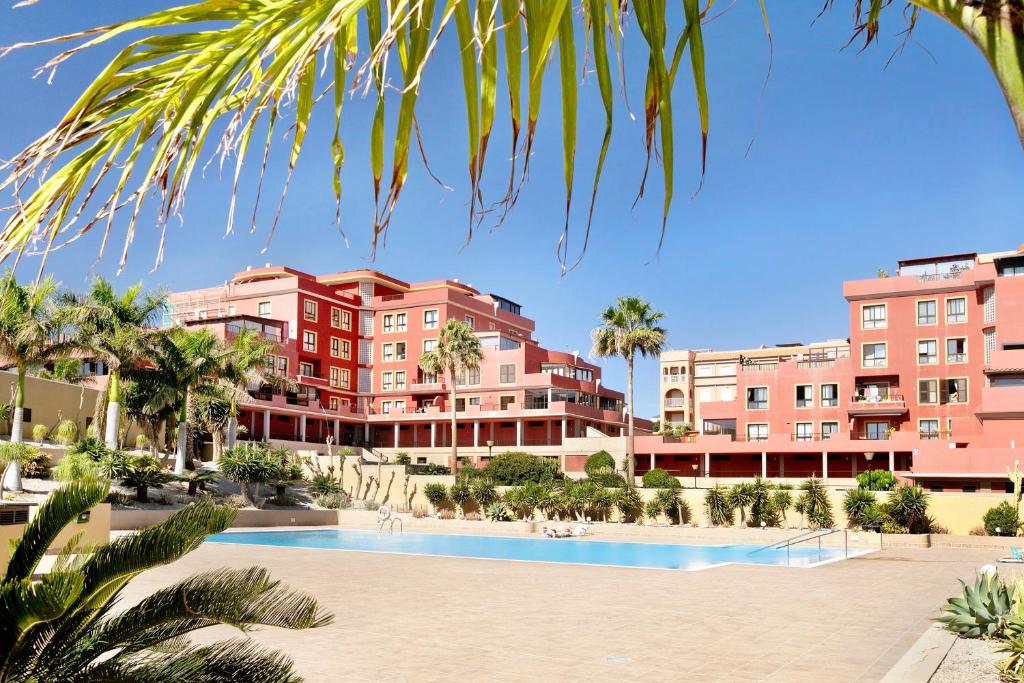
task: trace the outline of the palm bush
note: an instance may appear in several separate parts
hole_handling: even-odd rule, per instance
[[[1001,632],[1008,617],[1013,614],[1013,590],[1003,582],[999,575],[982,572],[977,578],[973,586],[960,581],[963,588],[962,595],[950,598],[941,609],[941,615],[934,619],[951,631],[966,638],[991,637]]]
[[[812,477],[804,481],[800,487],[801,492],[800,499],[802,506],[802,514],[806,515],[811,526],[818,528],[830,528],[834,526],[834,521],[831,504],[827,491],[820,479]]]
[[[436,513],[449,499],[448,494],[448,488],[442,483],[433,482],[429,483],[424,486],[424,495],[433,507]]]
[[[265,444],[255,443],[245,443],[225,451],[219,464],[224,476],[240,485],[243,496],[248,503],[254,505],[256,501],[253,487],[273,480],[279,473],[281,464],[278,456],[272,455]]]
[[[106,497],[108,489],[106,483],[80,481],[54,491],[25,529],[13,552],[0,591],[8,598],[0,602],[0,650],[5,654],[0,673],[4,681],[156,681],[161,680],[236,681],[241,680],[296,681],[291,660],[280,652],[265,650],[250,640],[228,640],[200,646],[187,640],[189,632],[223,623],[246,632],[259,625],[296,629],[324,626],[333,620],[313,598],[287,589],[260,568],[212,569],[156,591],[126,610],[113,610],[127,584],[142,572],[174,561],[199,547],[207,535],[224,531],[235,517],[235,510],[202,502],[182,508],[164,521],[94,548],[63,547],[52,571],[32,581],[41,560],[60,532]]]
[[[1004,500],[998,505],[989,509],[983,517],[984,527],[987,534],[991,536],[1016,536],[1021,524],[1018,511],[1014,506]]]
[[[52,470],[52,475],[55,480],[63,482],[72,482],[85,479],[96,478],[99,474],[98,464],[88,454],[69,451]]]
[[[660,489],[656,494],[656,498],[661,508],[670,520],[675,519],[679,525],[687,524],[691,518],[691,510],[688,502],[682,497],[680,489],[671,488],[667,489]]]
[[[876,507],[877,503],[877,499],[874,493],[867,489],[861,488],[847,490],[843,500],[843,508],[848,520],[849,526],[863,526],[863,519],[866,512]]]
[[[887,512],[898,524],[905,527],[912,533],[927,533],[929,526],[929,520],[927,516],[928,494],[920,487],[907,484],[899,486],[893,490],[887,503]]]
[[[275,459],[279,465],[277,471],[267,483],[275,487],[275,494],[280,497],[285,495],[287,486],[292,486],[304,479],[303,463],[299,457],[285,448],[276,448],[269,451],[270,456]]]
[[[53,441],[58,444],[65,445],[69,445],[75,442],[78,438],[78,423],[68,419],[63,419],[58,423],[53,432]]]
[[[44,424],[35,424],[32,428],[32,440],[36,442],[42,442],[46,440],[50,430],[48,426]]]
[[[643,502],[637,489],[633,486],[628,486],[617,491],[614,497],[614,505],[620,516],[620,521],[634,521],[638,519],[643,512]]]
[[[470,484],[472,496],[481,508],[485,509],[498,499],[498,495],[493,484],[490,480],[483,478],[477,478]]]
[[[134,465],[133,457],[124,451],[118,450],[112,450],[105,454],[100,460],[97,466],[97,470],[101,476],[112,481],[127,477]]]
[[[135,441],[135,445],[136,449],[142,450],[148,448],[150,444],[148,437],[144,434],[137,434]]]
[[[69,454],[84,454],[91,458],[94,462],[99,462],[103,456],[112,451],[102,441],[94,437],[88,437],[72,444],[68,451]]]
[[[741,526],[746,526],[746,510],[752,502],[754,494],[754,489],[753,484],[746,482],[733,485],[729,490],[729,500],[733,509],[737,509],[739,512]]]
[[[716,486],[708,490],[705,495],[704,504],[707,511],[709,524],[716,526],[728,526],[732,524],[734,519],[734,507],[730,489],[728,489],[720,485]]]
[[[775,489],[773,485],[759,476],[756,476],[750,490],[750,507],[751,521],[754,526],[759,526],[763,523],[767,526],[778,526],[780,522],[779,513],[774,504],[773,494]]]
[[[460,512],[464,517],[465,511],[465,504],[472,500],[472,491],[470,485],[461,480],[452,485],[449,492],[449,496],[454,504],[458,507]]]
[[[163,469],[160,461],[150,455],[138,455],[131,458],[130,466],[122,480],[122,484],[136,488],[136,500],[141,503],[148,503],[148,489],[153,488],[160,488],[172,478],[171,473]]]
[[[396,464],[401,465],[408,465],[411,463],[411,459],[410,455],[406,452],[397,452],[396,455]]]
[[[653,522],[657,522],[664,511],[662,503],[656,496],[644,503],[643,510],[645,516]]]
[[[218,472],[211,470],[201,468],[186,473],[180,478],[188,484],[187,492],[189,496],[195,496],[201,490],[205,491],[207,486],[215,483],[220,480],[221,476]]]
[[[792,494],[788,490],[781,487],[772,494],[772,504],[779,516],[779,523],[783,526],[787,525],[786,513],[793,504]]]
[[[645,473],[642,477],[643,488],[663,489],[672,488],[681,488],[681,485],[677,478],[665,470],[659,468],[655,468]]]

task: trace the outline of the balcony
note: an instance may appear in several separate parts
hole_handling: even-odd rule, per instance
[[[849,415],[886,416],[884,415],[898,416],[907,412],[906,402],[901,394],[888,393],[871,396],[857,394],[851,397],[847,408]]]
[[[760,372],[775,372],[778,368],[778,362],[752,362],[739,365],[740,371],[745,373]]]
[[[687,381],[687,375],[670,374],[668,375],[663,375],[663,381],[667,383],[683,383]]]
[[[665,407],[670,408],[684,408],[687,406],[688,402],[686,398],[678,398],[675,397],[671,398],[665,398],[664,403]]]

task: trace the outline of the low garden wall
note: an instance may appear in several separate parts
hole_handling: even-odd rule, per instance
[[[334,510],[266,510],[244,509],[239,511],[232,527],[275,527],[298,526],[333,526],[338,524],[338,512]],[[174,510],[113,510],[109,519],[111,530],[138,530],[158,523],[173,514]]]

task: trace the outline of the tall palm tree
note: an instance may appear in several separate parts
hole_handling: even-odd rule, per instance
[[[119,603],[124,587],[143,571],[172,562],[199,547],[207,535],[225,530],[236,516],[234,509],[201,501],[185,507],[158,524],[98,546],[77,549],[74,542],[63,546],[52,571],[33,581],[38,566],[61,532],[107,496],[108,484],[84,480],[56,490],[41,506],[18,540],[4,574],[0,575],[0,591],[6,598],[0,602],[0,681],[87,681],[96,680],[297,681],[291,660],[282,653],[254,646],[251,641],[228,640],[200,646],[187,640],[192,632],[215,625],[229,625],[246,632],[259,625],[291,629],[315,628],[331,623],[333,616],[324,612],[314,598],[288,589],[259,567],[208,570],[158,590],[125,610]]]
[[[228,345],[225,353],[222,357],[222,366],[217,370],[218,378],[230,388],[229,396],[230,404],[226,443],[227,448],[234,448],[236,444],[239,411],[238,402],[246,397],[248,388],[269,385],[274,387],[291,385],[287,378],[276,374],[273,368],[275,353],[279,345],[267,339],[254,330],[243,328]]]
[[[157,292],[143,293],[140,282],[119,295],[108,280],[98,276],[85,295],[65,293],[63,299],[67,317],[76,328],[76,345],[108,366],[109,374],[104,440],[108,447],[114,448],[118,446],[119,435],[122,373],[151,356],[153,343],[160,333],[154,326],[166,303],[166,296]]]
[[[23,441],[23,422],[25,395],[25,377],[30,367],[44,365],[61,357],[69,349],[60,337],[60,328],[54,303],[54,293],[57,286],[50,276],[37,284],[24,286],[18,283],[12,271],[8,271],[0,285],[0,359],[16,368],[17,376],[10,440],[15,443]],[[20,463],[15,459],[7,467],[3,477],[3,489],[19,492],[22,488]]]
[[[419,365],[426,372],[445,376],[449,387],[451,420],[451,443],[450,466],[453,473],[457,472],[458,465],[457,444],[457,425],[456,402],[457,395],[456,378],[459,373],[469,369],[478,368],[483,358],[483,354],[479,338],[474,335],[472,330],[464,321],[452,318],[448,320],[439,332],[437,342],[433,350],[425,353],[420,358]]]
[[[653,310],[651,304],[637,297],[617,297],[616,305],[608,307],[601,315],[602,325],[592,332],[593,344],[592,356],[607,357],[616,356],[625,359],[627,366],[628,433],[626,465],[625,469],[627,482],[633,484],[635,467],[634,400],[634,361],[637,356],[658,356],[666,344],[666,330],[659,325],[665,314]]]
[[[213,384],[218,370],[223,364],[223,359],[227,352],[225,348],[208,329],[188,330],[181,328],[176,328],[167,335],[168,340],[177,350],[178,367],[173,370],[173,379],[168,385],[168,391],[177,393],[178,419],[178,430],[174,472],[179,475],[184,472],[187,462],[191,462],[190,453],[193,407],[196,396],[202,387]]]
[[[673,87],[685,54],[698,112],[692,134],[701,136],[700,163],[706,159],[710,115],[702,23],[713,18],[713,2],[570,0],[413,0],[385,5],[377,0],[312,0],[231,2],[198,0],[188,4],[56,38],[22,43],[18,47],[87,39],[50,60],[40,71],[51,71],[81,50],[131,36],[130,41],[53,128],[13,157],[0,188],[22,189],[39,177],[38,186],[18,203],[0,234],[0,259],[19,251],[34,239],[74,238],[102,221],[109,232],[114,214],[127,206],[130,217],[121,259],[124,263],[144,198],[159,193],[158,225],[179,214],[196,165],[214,147],[224,161],[237,158],[227,226],[232,227],[240,176],[251,151],[252,134],[265,122],[268,145],[281,123],[292,129],[285,189],[305,142],[313,111],[321,101],[330,102],[334,134],[331,143],[333,189],[340,208],[343,153],[340,124],[346,91],[374,92],[374,113],[369,130],[375,206],[373,246],[384,236],[407,177],[411,137],[423,74],[445,29],[459,45],[460,65],[444,60],[434,66],[460,72],[466,103],[469,233],[485,215],[506,215],[526,178],[540,111],[546,69],[557,46],[562,112],[562,150],[567,233],[573,192],[580,102],[581,63],[592,65],[604,112],[604,129],[594,170],[583,250],[613,128],[615,73],[623,73],[623,44],[646,46],[647,77],[641,79],[645,120],[644,152],[663,162],[662,232],[672,203],[674,184]],[[1024,143],[1024,31],[1019,0],[906,0],[906,40],[923,12],[951,24],[982,51],[1003,91],[1020,138]],[[481,183],[500,90],[507,90],[511,145],[509,183],[504,195],[496,198],[499,212],[481,198]],[[851,0],[854,37],[871,44],[878,35],[891,0]],[[390,169],[384,167],[385,115],[397,109]],[[770,54],[771,35],[765,1],[759,1]],[[622,37],[634,23],[640,35],[635,43]],[[558,254],[564,265],[571,261],[563,238]],[[499,62],[504,62],[505,88],[498,87]],[[268,159],[263,145],[257,145],[256,158]],[[646,171],[638,183],[642,196]],[[384,106],[394,96],[397,107]]]

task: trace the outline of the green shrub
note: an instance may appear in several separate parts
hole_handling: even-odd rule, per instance
[[[278,465],[277,470],[267,483],[275,487],[277,496],[284,496],[286,487],[302,481],[304,477],[303,462],[297,455],[283,447],[270,449],[270,457],[276,461]]]
[[[656,495],[656,499],[665,515],[672,521],[680,525],[688,523],[691,518],[691,510],[688,502],[681,496],[681,489],[659,489]]]
[[[50,431],[48,426],[44,424],[35,424],[32,428],[32,440],[36,442],[41,442],[45,441]]]
[[[493,502],[485,509],[485,515],[491,522],[498,522],[511,521],[511,518],[504,506],[501,502]]]
[[[331,475],[327,473],[320,472],[313,475],[307,488],[308,493],[315,497],[325,496],[342,492],[342,485]]]
[[[77,440],[79,431],[77,423],[69,419],[63,419],[58,424],[54,430],[53,435],[53,440],[58,444],[65,445],[69,445],[73,443]]]
[[[669,473],[664,469],[656,468],[645,473],[642,478],[643,488],[650,488],[661,489],[670,488],[681,488],[681,485],[677,478]]]
[[[593,474],[588,476],[588,480],[604,488],[621,488],[626,487],[627,483],[624,477],[612,471],[598,471]]]
[[[135,445],[136,449],[147,449],[150,444],[149,440],[147,436],[143,434],[138,434],[135,440]]]
[[[99,473],[97,463],[86,453],[76,453],[69,451],[52,470],[52,475],[55,480],[63,482],[70,482],[85,479],[96,478]]]
[[[800,487],[802,492],[798,500],[802,514],[805,514],[811,526],[818,528],[832,528],[834,524],[831,503],[826,490],[820,479],[814,478],[809,478],[802,483]]]
[[[251,503],[255,501],[251,486],[271,482],[279,474],[281,466],[280,455],[271,452],[265,444],[255,443],[245,443],[225,451],[220,460],[220,468],[225,477],[241,485],[242,495]]]
[[[649,500],[645,503],[643,508],[645,517],[656,523],[663,511],[662,502],[656,497]]]
[[[898,480],[892,473],[887,470],[871,470],[869,471],[860,473],[856,478],[860,487],[866,489],[876,491],[889,491],[896,487]]]
[[[774,486],[769,482],[757,475],[750,487],[750,504],[751,524],[758,528],[762,523],[766,526],[778,526],[780,522],[780,516],[773,499]]]
[[[45,479],[49,477],[50,471],[50,461],[48,455],[40,450],[30,446],[26,446],[26,452],[21,462],[21,472],[23,477],[37,479]]]
[[[107,479],[112,480],[122,479],[127,477],[133,466],[133,458],[128,453],[118,450],[113,450],[104,455],[98,463],[97,468],[100,475]]]
[[[148,502],[148,488],[160,488],[172,478],[171,474],[164,470],[159,460],[149,455],[139,455],[131,458],[129,469],[121,482],[124,486],[136,487],[136,501],[143,503]]]
[[[928,496],[921,487],[904,484],[893,490],[886,505],[887,512],[897,524],[905,527],[912,533],[928,533],[928,519],[927,514]]]
[[[449,475],[451,472],[450,467],[433,463],[429,463],[421,465],[410,465],[410,473],[422,475]]]
[[[1013,590],[1002,581],[998,574],[981,573],[977,578],[973,586],[960,581],[963,587],[962,595],[950,598],[941,609],[941,616],[934,618],[949,630],[965,638],[991,637],[1000,634],[1008,617],[1013,614]]]
[[[771,502],[779,518],[779,525],[785,525],[787,521],[786,517],[786,513],[793,504],[793,500],[792,495],[789,490],[785,489],[781,487],[772,494]]]
[[[449,495],[452,501],[459,507],[460,511],[465,512],[464,505],[472,499],[472,492],[469,484],[461,481],[452,485],[450,489]]]
[[[68,452],[70,454],[84,454],[91,458],[94,462],[99,462],[109,451],[104,442],[94,437],[88,437],[72,444]]]
[[[1018,635],[1011,635],[994,649],[997,653],[1008,655],[1006,659],[1001,660],[997,665],[1002,680],[1013,681],[1024,681],[1024,636]]]
[[[553,459],[544,458],[521,452],[506,452],[499,455],[489,462],[483,470],[485,476],[499,486],[520,486],[529,483],[548,483],[565,477],[558,470],[557,462]]]
[[[397,452],[396,455],[396,464],[401,465],[410,465],[411,461],[410,455],[406,452]]]
[[[848,526],[864,526],[863,521],[865,513],[877,506],[877,499],[874,493],[867,489],[863,488],[858,488],[847,491],[843,500],[843,508],[848,520]]]
[[[448,500],[448,488],[442,483],[433,482],[429,483],[424,486],[424,495],[437,512]]]
[[[709,524],[716,526],[729,526],[733,523],[735,510],[730,493],[730,490],[720,485],[717,485],[705,493],[704,503],[708,516]]]
[[[105,498],[105,502],[118,506],[125,507],[131,506],[135,500],[133,496],[119,491],[110,491]]]
[[[754,494],[754,488],[752,483],[746,482],[742,482],[734,485],[728,490],[729,501],[733,509],[739,511],[739,522],[741,526],[746,526],[746,512],[753,500]]]
[[[990,508],[983,517],[984,527],[987,534],[991,536],[1016,536],[1020,525],[1019,513],[1015,507],[1004,500],[997,506]]]
[[[643,501],[637,489],[631,486],[628,486],[617,491],[613,498],[613,504],[618,511],[623,522],[628,521],[634,521],[642,514],[643,508]]]
[[[477,502],[481,508],[485,509],[493,503],[498,500],[498,495],[493,484],[490,480],[482,478],[477,478],[471,484],[472,496]]]
[[[593,478],[595,474],[612,472],[610,473],[614,473],[616,464],[614,458],[606,451],[602,450],[589,455],[584,466],[584,470],[588,477]]]
[[[316,496],[313,501],[319,506],[326,509],[345,509],[351,506],[351,498],[346,494],[340,491]]]

